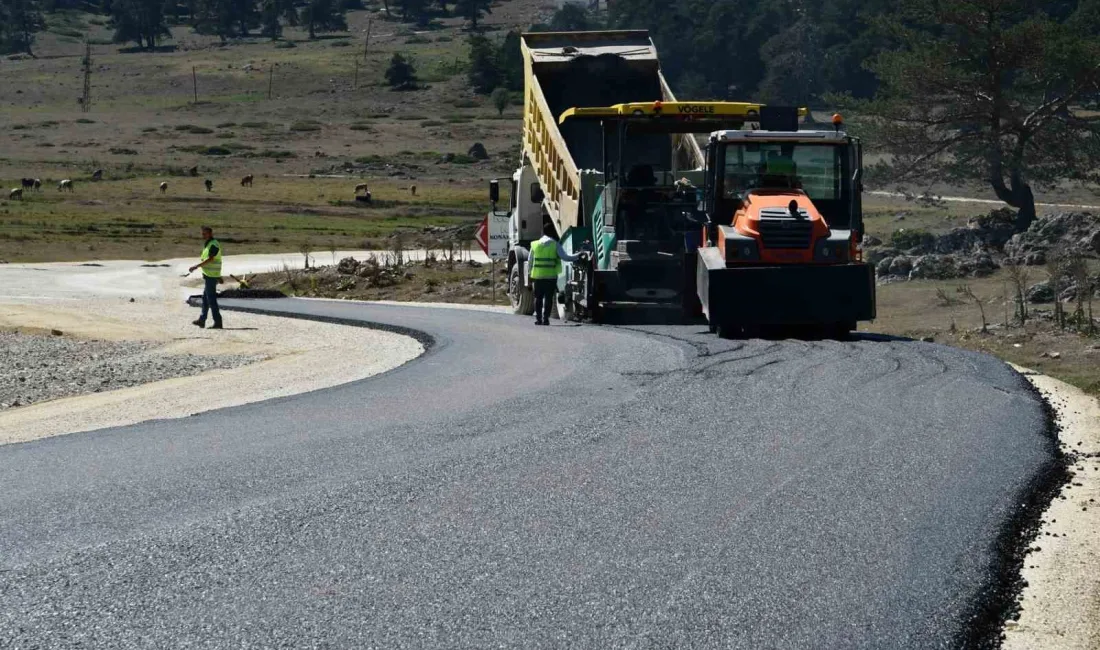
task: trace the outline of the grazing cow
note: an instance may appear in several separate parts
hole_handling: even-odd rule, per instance
[[[37,192],[41,191],[41,188],[42,184],[41,180],[36,178],[35,180],[34,178],[34,190]]]
[[[91,179],[93,181],[101,181],[103,176],[103,169],[98,169],[93,172]]]
[[[416,196],[417,189],[416,185],[411,185],[410,188],[410,192],[412,196]]]
[[[23,200],[23,188],[11,188],[9,195],[9,200]]]
[[[73,183],[71,179],[65,179],[59,182],[58,191],[66,191],[73,192],[74,190]]]
[[[33,178],[22,178],[21,183],[22,189],[30,189],[34,187],[35,179]]]
[[[168,184],[166,181],[160,183],[159,188],[162,194],[166,193],[168,189]]]
[[[355,186],[355,193],[358,194],[361,192],[369,192],[368,186],[366,183],[362,183]]]
[[[241,186],[243,187],[247,186],[248,187],[252,187],[253,185],[254,176],[252,174],[248,174],[241,179]]]
[[[213,181],[209,179],[205,179],[204,182],[205,187],[207,192],[212,192],[213,185]]]
[[[195,166],[188,170],[189,175],[193,177],[197,177],[198,175],[198,168],[199,167]]]

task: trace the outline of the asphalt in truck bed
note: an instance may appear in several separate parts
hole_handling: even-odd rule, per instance
[[[534,326],[526,318],[455,310],[279,300],[224,305],[407,328],[431,344],[426,355],[390,373],[331,389],[172,420],[0,447],[0,645],[12,647],[523,647],[930,648],[959,646],[976,624],[972,618],[1005,563],[998,540],[1055,456],[1042,405],[1023,379],[991,357],[920,342],[880,339],[845,341],[722,341],[699,326]]]

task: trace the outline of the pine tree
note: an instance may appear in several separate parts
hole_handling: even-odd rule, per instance
[[[400,5],[403,19],[408,22],[413,22],[422,27],[427,25],[430,21],[429,0],[398,0]]]
[[[334,0],[310,0],[307,4],[301,8],[299,19],[301,24],[306,26],[310,39],[316,38],[316,33],[321,32],[347,31],[347,24],[344,12]]]
[[[115,30],[114,41],[120,43],[132,41],[150,51],[154,50],[161,38],[172,36],[165,22],[162,2],[158,0],[113,0],[111,6]]]
[[[919,179],[923,182],[988,185],[1005,204],[1017,209],[1016,229],[1025,231],[1035,218],[1034,186],[1052,188],[1066,181],[1100,183],[1100,117],[1079,112],[1082,100],[1100,94],[1100,43],[1078,14],[1059,13],[1037,0],[956,0],[942,4],[934,0],[911,0],[885,21],[898,47],[875,58],[870,66],[882,83],[877,100],[855,103],[857,112],[868,117],[864,126],[871,143],[892,156],[876,169],[887,180]]]
[[[45,28],[45,23],[36,0],[4,0],[0,16],[4,19],[0,23],[0,52],[21,52],[34,56],[32,47],[35,40],[35,33]]]
[[[507,108],[511,101],[511,94],[505,87],[498,87],[492,92],[491,97],[494,106],[498,111],[498,115],[503,116],[503,112]]]
[[[469,39],[470,48],[468,78],[471,85],[478,94],[487,94],[501,84],[501,71],[498,64],[498,55],[492,42],[486,37],[479,35],[471,35]]]
[[[219,35],[223,42],[228,38],[239,36],[247,36],[251,28],[260,24],[260,17],[257,13],[254,0],[197,0],[195,10],[192,16],[192,26],[199,32]]]
[[[279,38],[282,33],[282,25],[284,21],[288,24],[293,26],[298,24],[298,15],[292,0],[263,0],[260,13],[260,23],[263,35],[273,39]]]
[[[808,106],[819,97],[822,90],[822,64],[824,57],[819,27],[809,18],[802,18],[766,42],[761,49],[762,58],[765,62],[765,75],[759,86],[758,94],[760,101],[790,106]]]
[[[594,22],[590,17],[588,11],[582,6],[576,3],[571,2],[564,5],[555,12],[548,26],[550,31],[588,31],[594,29],[596,26]]]
[[[455,13],[469,21],[472,29],[477,30],[479,21],[484,14],[491,14],[491,0],[457,0],[455,3]]]
[[[409,90],[416,89],[418,82],[415,69],[411,62],[398,53],[394,53],[389,66],[385,74],[386,81],[393,90]]]
[[[524,76],[523,61],[520,43],[520,33],[515,31],[510,31],[496,50],[496,65],[501,85],[512,91],[520,92],[524,91]]]

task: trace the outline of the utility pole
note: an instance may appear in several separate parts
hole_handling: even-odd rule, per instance
[[[91,84],[92,62],[91,48],[90,43],[86,43],[86,47],[85,56],[83,60],[84,67],[83,74],[83,91],[81,101],[82,112],[86,113],[90,112],[91,104]]]
[[[268,99],[272,99],[273,78],[276,65],[278,65],[273,62],[269,70],[269,76]]]
[[[360,64],[357,58],[355,64],[355,71],[353,89],[356,90],[358,89],[358,84],[359,68]]]
[[[197,75],[195,65],[192,69],[193,75],[193,87],[194,103],[198,104],[197,93]]]

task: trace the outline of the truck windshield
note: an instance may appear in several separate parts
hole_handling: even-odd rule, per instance
[[[845,163],[844,147],[832,144],[806,143],[749,142],[727,144],[724,151],[723,197],[732,198],[751,189],[801,189],[814,201],[840,201],[846,193],[842,185]]]

